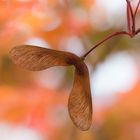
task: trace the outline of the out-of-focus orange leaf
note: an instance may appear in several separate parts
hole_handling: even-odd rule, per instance
[[[60,128],[60,125],[55,122],[54,123],[53,117],[51,113],[60,105],[61,106],[66,106],[67,102],[67,95],[62,93],[60,94],[57,92],[46,89],[41,88],[39,87],[21,88],[16,88],[5,86],[1,86],[0,89],[0,107],[1,105],[0,114],[0,121],[5,121],[14,124],[23,124],[29,127],[36,129],[44,134],[47,130],[50,134],[52,133],[51,128],[54,130],[59,126]],[[50,117],[51,115],[52,119]],[[48,122],[47,120],[48,117]]]

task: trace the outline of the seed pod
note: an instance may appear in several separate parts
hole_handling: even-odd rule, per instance
[[[75,77],[73,86],[68,102],[68,108],[70,116],[73,122],[79,129],[84,130],[88,130],[90,127],[92,119],[92,104],[90,88],[89,75],[88,70],[86,65],[81,58],[72,53],[63,51],[53,50],[51,49],[28,45],[24,45],[22,46],[18,46],[13,48],[10,52],[10,54],[11,58],[15,64],[25,69],[35,71],[43,70],[51,67],[58,66],[67,66],[71,65],[75,66]]]

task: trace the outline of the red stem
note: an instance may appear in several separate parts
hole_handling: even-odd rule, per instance
[[[132,8],[131,4],[129,0],[126,0],[128,7],[129,7],[132,20],[132,32],[134,35],[135,31],[135,19]]]
[[[138,10],[140,4],[140,0],[139,1],[138,3],[135,11],[133,15],[133,12],[132,7],[130,1],[128,0],[126,0],[127,4],[127,20],[128,28],[129,32],[123,31],[117,32],[112,34],[108,36],[104,39],[91,48],[91,49],[82,56],[81,58],[83,61],[88,54],[89,54],[96,48],[106,41],[116,36],[121,35],[128,35],[129,37],[133,37],[140,32],[140,27],[139,29],[135,31],[135,17]],[[132,31],[131,29],[130,25],[131,27],[131,20],[132,18]],[[131,19],[130,18],[131,15]]]
[[[138,34],[140,32],[140,28],[137,30],[136,30],[135,34]]]
[[[130,25],[131,27],[130,18],[130,9],[127,3],[127,24],[129,33],[131,33],[131,30]]]
[[[131,34],[126,32],[127,31],[120,31],[122,32],[117,32],[110,35],[98,43],[93,47],[86,53],[81,57],[84,61],[84,59],[85,57],[96,48],[103,43],[111,38],[112,38],[118,35],[127,35],[131,37],[133,36]]]
[[[140,0],[139,1],[137,5],[136,9],[134,13],[134,18],[136,15],[140,4]]]

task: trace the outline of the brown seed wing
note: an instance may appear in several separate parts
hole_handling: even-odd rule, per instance
[[[67,63],[69,59],[74,59],[72,58],[77,56],[73,54],[72,53],[60,51],[44,48],[39,47],[35,46],[27,45],[22,45],[24,46],[19,46],[15,47],[10,51],[10,55],[14,63],[21,67],[25,69],[30,70],[36,71],[45,69],[50,67],[57,66],[64,66],[71,65]]]
[[[89,76],[88,70],[86,65],[83,62],[83,65],[79,67],[76,68],[75,72],[75,76],[73,88],[70,95],[68,105],[69,111],[69,115],[70,113],[71,118],[76,126],[82,130],[88,130],[90,128],[92,121],[92,105],[91,94],[90,89]]]
[[[75,65],[76,69],[75,72],[75,76],[74,85],[70,95],[68,105],[69,111],[71,118],[76,126],[80,128],[82,130],[88,130],[91,124],[92,118],[92,105],[89,80],[89,75],[87,67],[81,59],[77,56],[71,53],[67,52],[53,50],[45,48],[38,47],[36,46],[24,45],[22,46],[15,47],[10,51],[10,55],[15,64],[25,69],[30,70],[36,71],[45,69],[51,67],[56,66],[60,66]]]

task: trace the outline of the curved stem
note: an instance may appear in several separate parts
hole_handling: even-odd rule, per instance
[[[127,35],[131,37],[133,36],[129,33],[125,31],[120,31],[122,32],[117,32],[110,35],[98,43],[94,46],[80,58],[84,60],[86,56],[90,53],[96,48],[103,43],[111,38],[112,38],[119,35]]]
[[[128,28],[129,32],[124,31],[116,32],[108,36],[104,39],[91,48],[91,49],[82,56],[81,58],[83,61],[88,54],[89,54],[96,48],[106,41],[116,36],[121,35],[127,35],[132,38],[133,37],[140,32],[140,28],[137,30],[135,30],[135,17],[137,13],[140,3],[140,0],[139,1],[137,5],[136,9],[134,13],[133,12],[131,4],[129,0],[126,0],[127,4],[127,20]],[[130,20],[130,16],[131,16],[132,24],[132,31],[130,27],[131,25]]]

